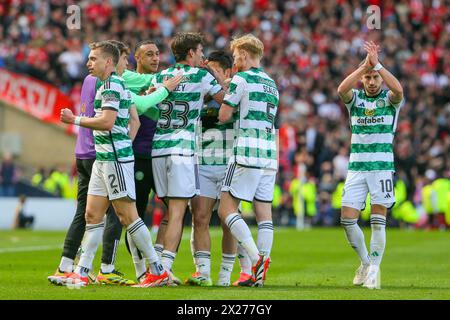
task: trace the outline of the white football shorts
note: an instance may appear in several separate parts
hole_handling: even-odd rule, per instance
[[[373,171],[369,172],[349,171],[344,186],[342,200],[342,206],[350,207],[360,211],[365,209],[367,194],[370,193],[370,200],[371,206],[375,204],[390,208],[395,204],[394,185],[393,177],[394,173],[391,171]]]
[[[254,200],[262,202],[272,202],[277,171],[262,169],[245,167],[238,164],[236,162],[230,161],[229,165],[228,165],[221,191],[230,193],[233,197],[250,202]]]
[[[227,167],[226,165],[200,165],[199,168],[200,193],[200,196],[206,197],[214,199],[220,199],[220,194]]]
[[[154,158],[152,160],[152,167],[156,191],[159,198],[182,198],[189,199],[199,194],[199,182],[198,165],[195,157],[178,156],[172,155],[170,156]]]
[[[98,161],[96,160],[93,165],[90,181],[89,180],[88,194],[91,195],[107,197],[112,200],[128,197],[135,202],[136,197],[134,175],[134,162],[130,162],[122,163],[114,161]]]

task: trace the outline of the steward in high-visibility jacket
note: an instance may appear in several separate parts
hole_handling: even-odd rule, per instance
[[[41,183],[42,185],[44,178],[43,176],[39,171],[32,176],[31,182],[32,186],[37,187],[41,186]]]
[[[341,203],[342,203],[342,199],[343,191],[345,183],[346,182],[342,181],[337,184],[337,185],[331,196],[331,204],[333,209],[336,210],[340,210],[342,206]]]
[[[432,182],[433,191],[434,191],[436,195],[436,199],[437,211],[439,213],[445,213],[447,210],[447,208],[450,204],[447,200],[447,196],[449,191],[450,191],[450,179],[444,178],[439,178]]]
[[[396,220],[406,222],[404,223],[413,224],[417,223],[419,219],[419,215],[417,211],[412,202],[407,199],[407,190],[406,185],[403,180],[400,179],[396,181],[394,188],[396,202],[392,210],[392,215]]]
[[[240,205],[241,215],[244,217],[248,217],[252,216],[254,212],[253,210],[253,206],[251,202],[243,201],[241,201]]]
[[[55,171],[53,171],[45,180],[43,184],[43,189],[48,192],[56,196],[61,196],[61,190],[59,186],[58,180],[59,172]]]
[[[316,215],[317,213],[316,201],[317,197],[317,191],[315,183],[311,179],[301,185],[300,181],[297,179],[293,179],[291,183],[289,188],[289,192],[292,197],[294,213],[297,217],[302,207],[299,206],[304,206],[306,215],[311,217]],[[300,198],[304,199],[301,203]]]
[[[437,208],[435,204],[435,201],[433,201],[433,187],[431,183],[424,186],[423,185],[422,192],[422,205],[425,211],[428,215],[432,215],[437,212]]]
[[[282,192],[281,187],[277,184],[275,184],[274,189],[273,199],[272,204],[272,208],[276,209],[280,207],[282,200]]]
[[[368,193],[366,199],[365,207],[362,211],[361,209],[361,219],[363,219],[365,221],[369,221],[371,212],[370,195],[370,193]]]

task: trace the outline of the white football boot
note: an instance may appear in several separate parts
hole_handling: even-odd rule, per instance
[[[374,265],[370,265],[367,275],[367,276],[364,282],[363,287],[365,287],[369,289],[381,289],[381,274],[379,266]]]
[[[364,282],[367,276],[369,268],[370,265],[368,263],[367,265],[361,264],[356,271],[355,274],[353,281],[353,284],[356,285],[362,285]]]

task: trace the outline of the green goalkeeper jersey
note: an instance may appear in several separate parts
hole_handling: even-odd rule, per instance
[[[145,116],[155,121],[157,121],[159,117],[159,111],[156,105],[165,99],[169,94],[168,90],[164,87],[160,88],[148,95],[139,95],[144,93],[151,86],[151,82],[155,76],[155,74],[142,74],[129,70],[125,70],[122,76],[127,86],[131,92],[132,100],[136,107],[138,114]]]

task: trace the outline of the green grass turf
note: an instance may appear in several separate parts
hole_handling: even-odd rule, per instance
[[[382,290],[370,290],[352,285],[353,274],[359,263],[356,255],[347,243],[342,229],[315,229],[301,232],[286,228],[276,228],[271,264],[265,286],[261,288],[223,288],[217,287],[203,288],[186,286],[144,289],[140,288],[120,287],[94,285],[76,290],[51,285],[47,280],[47,276],[52,274],[58,265],[65,232],[0,231],[0,299],[90,299],[199,299],[203,300],[232,299],[383,299],[450,299],[450,254],[450,232],[407,231],[387,229],[387,246],[382,265]],[[193,266],[189,246],[190,230],[186,227],[180,249],[174,265],[175,275],[184,280],[193,272]],[[220,247],[221,231],[215,228],[212,231],[212,278],[216,281],[221,258]],[[134,278],[134,270],[131,259],[122,242],[117,257],[116,267],[130,278]],[[233,274],[233,281],[238,276],[239,266],[236,262]],[[367,243],[370,238],[370,229],[364,229]],[[95,264],[97,269],[100,263],[100,249]]]

